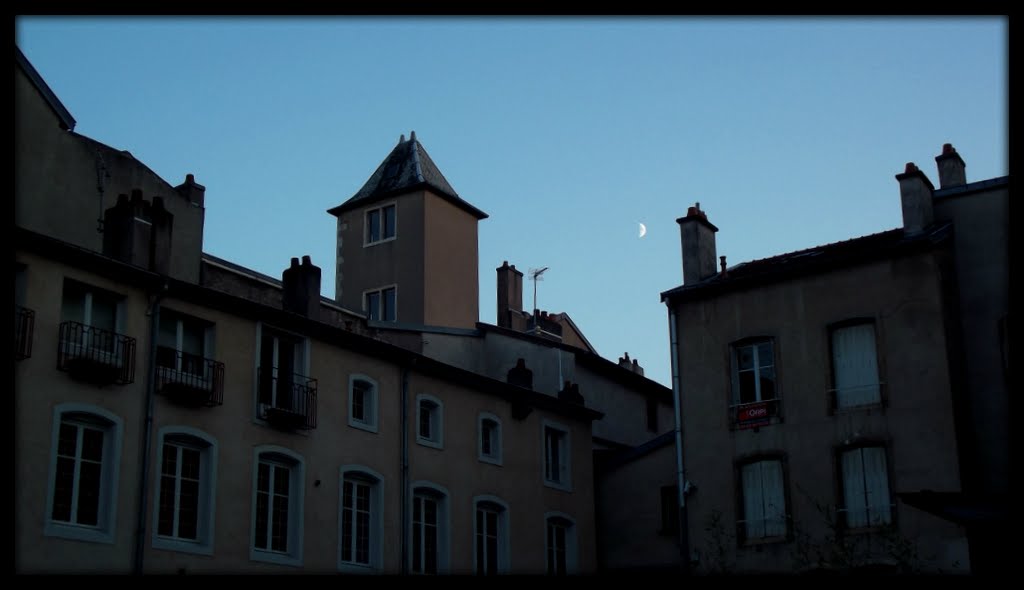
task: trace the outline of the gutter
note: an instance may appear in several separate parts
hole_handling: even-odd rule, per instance
[[[146,395],[144,425],[141,444],[142,450],[139,485],[137,523],[134,557],[134,573],[140,575],[143,571],[146,529],[147,500],[151,449],[152,445],[152,430],[154,411],[154,403],[156,363],[155,363],[160,317],[160,302],[168,289],[167,283],[163,283],[158,293],[150,296],[150,304],[147,314],[150,318],[149,349],[147,372]]]
[[[400,459],[401,497],[401,573],[405,575],[409,574],[409,551],[411,532],[411,527],[409,510],[410,500],[409,479],[408,475],[409,467],[408,454],[408,381],[409,369],[406,365],[402,370],[400,399],[401,403],[401,455]]]
[[[680,568],[683,574],[690,574],[690,555],[688,539],[688,521],[685,502],[685,475],[683,459],[682,423],[681,400],[681,390],[679,372],[679,349],[677,335],[676,315],[673,309],[669,306],[670,349],[671,365],[671,372],[675,426],[676,465],[677,469],[677,501],[679,509],[679,522],[678,526],[680,561]]]

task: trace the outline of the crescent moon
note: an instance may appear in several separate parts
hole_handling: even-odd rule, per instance
[[[643,238],[646,234],[647,230],[645,224],[638,222],[639,224],[639,238]]]

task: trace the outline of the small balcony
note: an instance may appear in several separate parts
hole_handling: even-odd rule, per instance
[[[156,363],[156,391],[176,404],[191,407],[223,405],[224,363],[162,346],[157,348]]]
[[[277,367],[261,367],[258,371],[258,389],[259,417],[277,428],[289,430],[308,430],[316,427],[316,406],[317,380],[298,374],[279,372]]]
[[[121,385],[134,383],[136,340],[128,336],[71,321],[60,324],[58,359],[58,370],[68,372],[74,379],[98,385],[117,384]]]
[[[30,309],[15,305],[15,339],[14,356],[15,360],[23,360],[31,357],[35,312]]]

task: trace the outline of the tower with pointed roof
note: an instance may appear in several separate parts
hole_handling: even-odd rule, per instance
[[[479,318],[478,253],[477,223],[488,215],[460,197],[443,175],[412,132],[408,141],[404,136],[362,187],[349,200],[327,211],[337,217],[336,299],[343,307],[365,311],[371,320],[395,322],[404,325],[424,325],[463,328],[474,328]]]

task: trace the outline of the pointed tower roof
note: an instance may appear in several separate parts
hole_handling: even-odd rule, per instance
[[[389,197],[423,188],[428,188],[453,204],[473,215],[478,219],[488,218],[487,214],[460,198],[431,159],[413,131],[407,141],[402,134],[398,144],[384,160],[359,191],[344,203],[327,211],[336,216],[345,211],[357,208]]]

